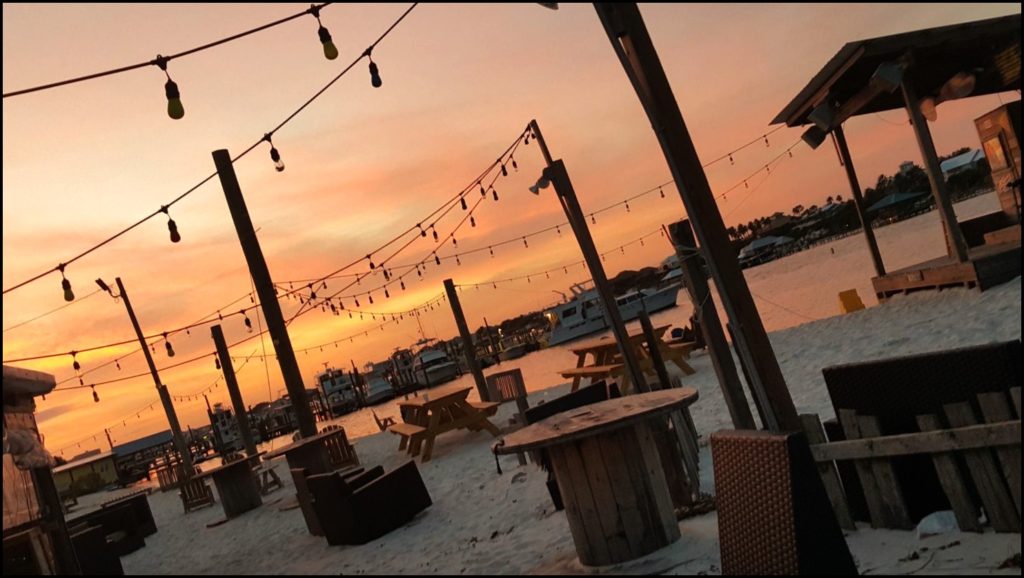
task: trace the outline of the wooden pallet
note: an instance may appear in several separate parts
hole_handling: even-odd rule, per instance
[[[984,509],[988,522],[996,532],[1020,532],[1021,508],[1021,387],[1011,389],[1012,404],[1003,392],[983,393],[976,397],[983,416],[977,417],[969,402],[945,404],[942,416],[930,414],[916,416],[921,432],[887,436],[881,435],[876,417],[857,415],[853,410],[840,410],[839,420],[847,437],[846,441],[826,442],[821,422],[816,415],[800,415],[823,481],[841,528],[856,530],[836,468],[835,461],[854,460],[858,478],[863,488],[872,528],[912,529],[913,522],[908,515],[902,492],[914,489],[900,487],[893,473],[889,457],[929,453],[962,531],[983,531],[979,519],[980,508]],[[978,503],[973,499],[966,483],[967,476],[971,479],[978,495]],[[961,461],[967,465],[966,472],[958,465]]]
[[[982,291],[1021,275],[1021,259],[1020,242],[983,246],[971,248],[968,262],[958,263],[947,257],[942,257],[890,272],[883,276],[871,278],[878,302],[883,302],[891,296],[925,290],[937,290],[956,287],[977,288]]]

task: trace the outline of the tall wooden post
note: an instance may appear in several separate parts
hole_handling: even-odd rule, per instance
[[[599,4],[595,7],[618,57],[635,89],[659,140],[679,192],[707,261],[727,315],[737,329],[737,348],[751,371],[752,389],[761,390],[770,403],[768,428],[774,432],[801,431],[801,424],[777,360],[729,240],[724,223],[673,93],[636,3]]]
[[[689,220],[683,220],[669,225],[669,236],[675,248],[685,282],[697,319],[700,323],[709,354],[733,423],[736,429],[757,429],[752,415],[721,324],[700,259],[701,253],[697,248]]]
[[[838,125],[833,132],[850,186],[850,189],[854,199],[854,203],[865,237],[877,276],[880,277],[886,274],[882,259],[870,221],[865,212],[864,201],[842,126]]]
[[[658,377],[659,383],[658,389],[662,390],[671,388],[671,383],[667,371],[664,360],[658,347],[658,339],[654,331],[648,312],[644,309],[638,313],[638,318],[645,337],[653,367]]]
[[[912,71],[908,70],[904,74],[901,84],[905,105],[909,113],[915,134],[926,168],[936,206],[943,224],[947,243],[947,254],[961,263],[968,261],[968,248],[956,217],[937,155],[932,137],[925,118],[920,111],[920,102],[912,86],[909,77]]]
[[[491,330],[486,317],[484,317],[484,326],[487,333],[492,355],[495,362],[499,367],[501,364],[500,352],[498,347],[494,340],[493,332]]]
[[[104,428],[104,432],[106,436],[110,450],[113,451],[114,447],[112,441],[112,439],[110,435],[109,430],[109,429]]]
[[[185,443],[173,403],[165,385],[162,384],[150,350],[133,309],[128,295],[120,278],[115,279],[118,290],[118,295],[123,301],[147,362],[171,429],[174,444],[183,461],[185,477],[191,477],[194,473],[194,469],[189,446]]]
[[[225,196],[259,300],[275,350],[285,384],[294,408],[301,437],[308,437],[317,434],[315,422],[290,340],[271,277],[236,177],[229,152],[223,148],[212,153]]]
[[[484,401],[490,401],[490,396],[483,373],[476,358],[472,335],[469,330],[453,280],[449,278],[443,281],[445,290],[462,340],[465,359],[474,378],[480,399]]]
[[[536,120],[531,120],[530,126],[547,164],[541,176],[551,182],[569,223],[572,228],[590,272],[608,323],[617,342],[631,380],[638,391],[643,392],[649,391],[634,350],[630,345],[629,336],[597,251],[565,166],[562,160],[553,160]]]
[[[218,357],[221,361],[221,366],[230,397],[247,457],[251,457],[257,454],[256,446],[251,431],[247,411],[239,387],[233,367],[233,363],[220,325],[213,325],[210,330],[216,346]]]

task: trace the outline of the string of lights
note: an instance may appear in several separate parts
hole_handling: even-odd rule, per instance
[[[320,10],[332,4],[328,2],[318,5],[311,5],[310,8],[289,16],[234,35],[223,38],[177,53],[166,56],[159,55],[151,60],[72,78],[14,91],[4,93],[2,98],[17,96],[50,89],[90,80],[123,73],[151,66],[156,66],[164,71],[170,61],[203,51],[275,27],[306,15],[315,15],[319,25],[318,35],[324,48],[325,57],[332,60],[338,55],[329,34],[320,22],[319,15]],[[326,32],[326,41],[324,38]]]
[[[61,274],[61,283],[66,301],[74,301],[74,295],[71,284],[65,274],[66,267],[106,245],[160,214],[167,215],[171,242],[178,243],[181,238],[176,224],[169,214],[169,208],[188,196],[214,178],[218,173],[214,172],[204,178],[198,183],[152,213],[84,251],[50,269],[31,277],[3,290],[3,295],[16,290],[56,272]],[[282,171],[285,167],[272,140],[273,135],[293,119],[361,61],[367,57],[370,61],[371,85],[375,87],[382,86],[377,64],[372,59],[372,51],[419,3],[414,3],[360,55],[311,97],[270,131],[264,134],[261,138],[232,159],[233,164],[266,141],[271,147],[271,157],[278,171]]]

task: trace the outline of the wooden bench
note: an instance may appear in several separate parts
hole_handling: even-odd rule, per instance
[[[482,402],[484,401],[477,402],[469,401],[469,405],[475,409],[482,412],[486,416],[490,417],[495,415],[501,402]]]
[[[615,364],[591,366],[567,369],[559,371],[560,375],[565,378],[585,377],[592,378],[605,378],[610,377],[612,373],[622,369],[624,364],[617,363]]]
[[[215,502],[212,490],[203,480],[189,479],[182,482],[180,486],[180,495],[184,509],[186,514],[195,509],[208,506],[212,506]]]
[[[411,442],[418,441],[419,438],[422,437],[426,430],[424,427],[408,423],[401,423],[390,426],[387,430],[402,437],[401,438],[399,449],[404,450]]]

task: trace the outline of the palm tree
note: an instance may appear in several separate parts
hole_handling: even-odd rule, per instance
[[[835,200],[838,204],[839,203],[843,202],[843,198],[842,195],[836,195]]]
[[[832,196],[828,196],[826,200],[827,204],[831,205],[833,202],[833,198]]]

